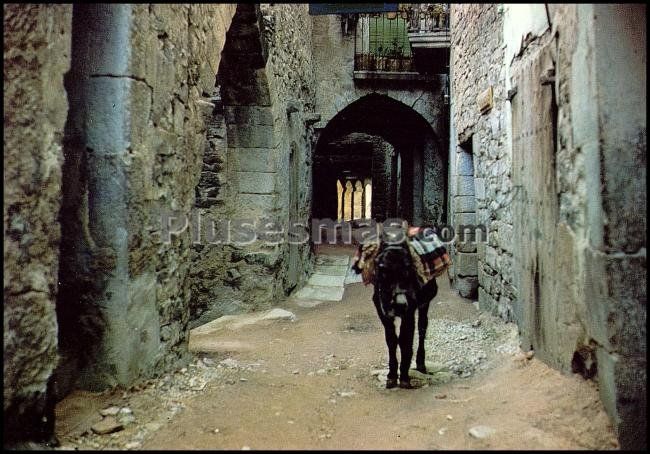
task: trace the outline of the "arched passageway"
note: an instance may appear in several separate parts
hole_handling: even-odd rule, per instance
[[[405,219],[411,224],[440,223],[444,219],[447,175],[444,149],[434,134],[430,124],[412,108],[385,95],[370,94],[352,103],[336,115],[321,132],[315,151],[313,176],[314,198],[312,217],[349,220],[371,217],[379,221],[394,217]],[[346,186],[348,182],[351,189],[350,212],[346,212],[347,193]],[[365,188],[370,185],[370,197]],[[370,210],[364,208],[368,202]]]

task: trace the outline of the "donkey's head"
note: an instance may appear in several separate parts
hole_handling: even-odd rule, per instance
[[[393,287],[391,288],[399,287],[403,289],[408,289],[413,285],[414,279],[414,273],[413,260],[407,245],[404,241],[399,243],[394,243],[382,242],[380,250],[375,260],[375,264],[376,280],[382,283],[382,286]]]

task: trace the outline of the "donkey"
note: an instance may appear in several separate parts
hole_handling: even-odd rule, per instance
[[[383,325],[389,354],[389,371],[385,388],[391,389],[397,386],[398,361],[396,351],[399,344],[401,359],[399,366],[399,388],[413,389],[408,373],[413,355],[413,345],[415,325],[415,312],[418,312],[418,347],[416,357],[416,370],[426,374],[424,342],[428,325],[428,311],[430,302],[437,293],[437,285],[435,277],[422,285],[418,279],[411,254],[405,240],[398,243],[392,243],[383,239],[375,261],[374,286],[373,301],[379,317]],[[396,332],[399,323],[399,334]]]

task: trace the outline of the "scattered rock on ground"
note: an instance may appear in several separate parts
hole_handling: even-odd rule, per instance
[[[294,313],[290,312],[290,311],[279,308],[274,308],[260,318],[263,320],[288,320],[295,321],[296,317]]]
[[[93,432],[99,435],[103,435],[108,434],[119,431],[123,429],[123,424],[118,421],[115,417],[111,416],[107,416],[101,421],[93,425],[91,428]]]
[[[501,320],[483,313],[478,320],[460,322],[443,318],[430,320],[425,345],[427,357],[436,363],[444,365],[446,369],[457,376],[466,378],[478,371],[487,369],[490,363],[500,354],[508,354],[519,349],[516,329],[513,324],[504,324]]]
[[[99,411],[99,413],[103,416],[116,416],[120,411],[120,407],[115,406],[111,406],[111,407],[106,408]]]
[[[487,438],[493,435],[496,431],[492,428],[488,426],[482,425],[471,427],[468,431],[469,435],[477,439],[482,439]]]

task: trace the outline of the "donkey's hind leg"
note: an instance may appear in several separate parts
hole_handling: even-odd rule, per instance
[[[416,370],[423,373],[427,373],[425,362],[425,344],[424,346],[428,324],[428,316],[429,302],[421,304],[418,308],[418,347],[416,355]]]
[[[420,372],[427,373],[425,362],[425,346],[424,346],[428,324],[428,312],[431,300],[437,295],[438,287],[434,277],[430,281],[423,285],[418,294],[418,348],[416,356],[416,369]]]

